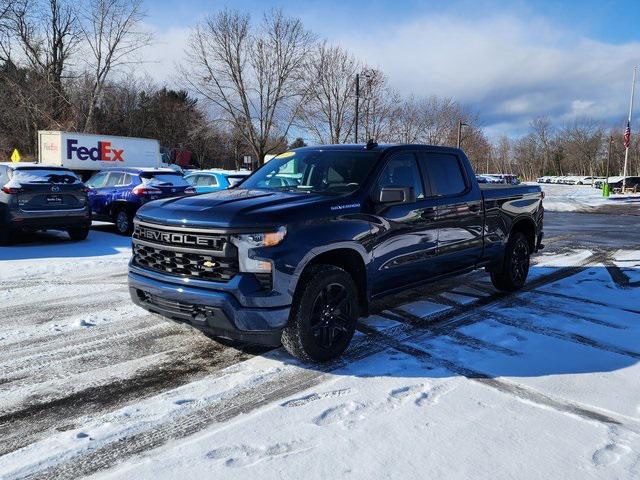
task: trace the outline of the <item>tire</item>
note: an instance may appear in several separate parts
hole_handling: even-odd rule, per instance
[[[125,208],[119,208],[114,211],[113,217],[114,223],[117,231],[120,235],[127,236],[131,236],[133,229],[133,217],[129,211]]]
[[[72,240],[77,241],[81,241],[86,239],[89,233],[89,226],[82,226],[78,227],[68,228],[67,232]]]
[[[530,248],[526,236],[521,232],[516,232],[511,235],[507,244],[503,263],[500,270],[491,272],[491,280],[493,284],[498,290],[512,292],[519,290],[524,286],[528,274],[530,263]]]
[[[343,269],[329,265],[315,265],[308,268],[299,281],[299,288],[295,295],[289,321],[282,334],[282,344],[291,355],[305,362],[316,363],[326,362],[338,358],[347,348],[354,334],[359,313],[358,302],[358,290],[352,277]]]

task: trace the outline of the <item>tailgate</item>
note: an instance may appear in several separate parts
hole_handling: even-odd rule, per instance
[[[21,189],[17,196],[18,205],[22,210],[29,211],[56,210],[69,210],[83,208],[85,204],[85,200],[86,196],[82,189],[82,185],[62,185],[40,184],[23,184]]]

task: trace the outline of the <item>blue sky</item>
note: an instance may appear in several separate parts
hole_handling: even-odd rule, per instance
[[[282,7],[287,14],[300,17],[308,28],[329,41],[344,46],[368,63],[384,70],[393,86],[402,93],[420,96],[436,95],[451,97],[479,112],[481,122],[490,136],[507,135],[516,136],[526,132],[529,121],[535,116],[547,116],[558,126],[583,118],[595,119],[607,126],[623,122],[628,98],[632,65],[640,63],[640,1],[584,0],[555,1],[551,0],[502,2],[486,0],[380,1],[272,1],[240,0],[223,2],[212,0],[179,1],[169,0],[147,0],[147,23],[158,33],[159,42],[148,55],[158,60],[146,70],[156,79],[174,81],[174,65],[180,62],[190,27],[209,13],[227,6],[250,12],[256,16],[269,7]]]

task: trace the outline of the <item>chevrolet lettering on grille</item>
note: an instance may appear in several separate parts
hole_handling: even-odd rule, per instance
[[[143,240],[151,241],[157,243],[180,246],[192,246],[219,249],[220,247],[221,238],[189,233],[184,233],[168,232],[140,226],[136,226],[134,237]]]

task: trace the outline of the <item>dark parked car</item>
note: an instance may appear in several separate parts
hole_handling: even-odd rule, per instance
[[[337,145],[301,148],[276,156],[234,189],[183,198],[157,201],[143,206],[136,216],[129,276],[130,293],[134,302],[148,310],[184,322],[218,336],[285,347],[292,354],[306,361],[327,361],[340,355],[350,343],[359,316],[367,314],[371,300],[418,285],[485,267],[498,290],[513,291],[522,288],[528,275],[530,256],[540,248],[543,235],[543,193],[538,185],[478,184],[469,160],[460,149],[419,145],[370,145]]]
[[[82,240],[87,237],[91,221],[87,198],[87,188],[73,172],[65,168],[40,166],[36,164],[14,163],[0,163],[0,244],[9,244],[14,233],[20,231],[65,230],[73,240]]]
[[[612,193],[614,189],[621,189],[623,184],[624,177],[620,176],[615,177],[609,177],[608,181],[610,190]],[[636,176],[627,176],[625,186],[632,189],[634,188],[638,191],[640,191],[640,177]],[[602,189],[606,179],[602,179],[594,182],[594,187],[597,188]]]
[[[175,197],[195,193],[195,189],[185,180],[182,173],[169,169],[113,169],[100,172],[93,176],[86,184],[89,189],[89,201],[92,212],[93,219],[105,221],[114,223],[118,232],[123,235],[130,235],[133,227],[133,218],[139,207],[150,201],[170,197]]]

